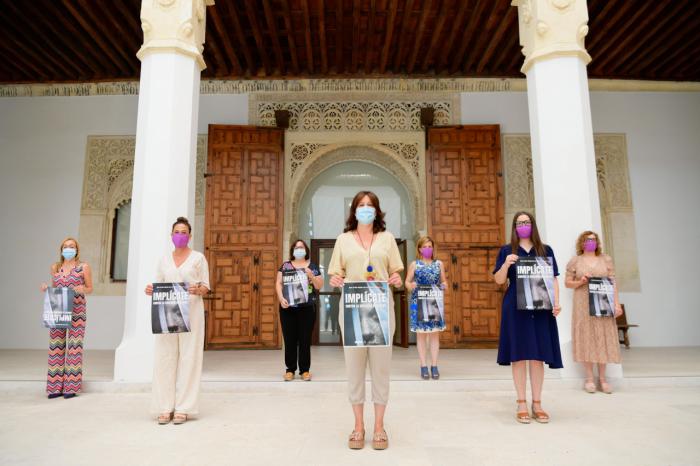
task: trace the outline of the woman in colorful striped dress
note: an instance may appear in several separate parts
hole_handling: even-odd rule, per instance
[[[48,399],[56,398],[62,396],[67,399],[74,397],[81,391],[82,379],[82,365],[83,343],[86,319],[86,302],[85,295],[92,292],[92,283],[91,270],[88,264],[80,261],[78,243],[75,239],[68,237],[61,243],[59,261],[51,265],[52,287],[59,288],[67,287],[73,289],[75,294],[71,328],[67,329],[50,329],[50,339],[48,361],[47,388]],[[44,283],[41,287],[42,291],[46,290],[48,286]]]

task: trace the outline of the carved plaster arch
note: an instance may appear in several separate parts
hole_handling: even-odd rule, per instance
[[[285,217],[285,243],[291,241],[290,237],[298,232],[298,213],[299,205],[311,181],[317,176],[331,167],[340,163],[351,161],[357,161],[370,163],[392,174],[404,188],[409,197],[417,234],[425,234],[427,228],[425,198],[421,195],[420,180],[411,166],[404,159],[401,155],[384,145],[376,143],[359,144],[355,143],[339,143],[321,146],[309,156],[303,165],[299,167],[291,181]]]

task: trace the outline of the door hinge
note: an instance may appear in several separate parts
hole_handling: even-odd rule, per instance
[[[257,292],[259,289],[258,283],[254,283],[253,286],[253,291]]]
[[[457,291],[459,288],[459,286],[457,282],[453,282],[452,287],[453,291]]]
[[[211,177],[217,175],[214,173],[206,173],[206,171],[203,175],[204,179],[205,178]]]
[[[459,327],[458,325],[454,325],[453,328],[453,333],[455,334],[459,334]]]
[[[254,256],[253,260],[253,264],[255,265],[259,265],[260,262],[259,257],[260,256],[255,255],[257,256]]]
[[[453,254],[451,254],[451,260],[452,264],[457,264],[457,256]]]
[[[258,334],[258,328],[257,326],[253,326],[252,332],[253,336],[257,336]]]

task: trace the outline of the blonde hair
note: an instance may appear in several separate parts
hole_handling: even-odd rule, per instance
[[[583,255],[584,251],[583,245],[588,236],[594,235],[596,240],[596,246],[595,255],[597,256],[601,255],[602,251],[601,248],[601,244],[599,236],[596,232],[588,230],[581,233],[577,239],[576,244],[576,251],[577,255]]]
[[[436,244],[433,239],[429,236],[423,236],[417,241],[416,246],[416,253],[418,258],[422,258],[422,253],[421,255],[420,249],[428,242],[432,243],[433,251],[431,258],[434,261],[437,254]]]
[[[62,255],[62,251],[65,243],[69,241],[73,241],[76,246],[76,254],[75,259],[78,264],[80,263],[80,259],[79,254],[80,249],[78,241],[72,237],[67,237],[60,243],[59,250],[59,260],[54,264],[57,270],[60,268],[65,260]]]

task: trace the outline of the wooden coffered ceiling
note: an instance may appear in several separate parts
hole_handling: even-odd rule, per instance
[[[218,0],[208,11],[204,57],[208,67],[203,73],[204,78],[286,78],[307,77],[330,78],[365,77],[519,77],[523,59],[518,42],[517,10],[509,0]],[[142,41],[139,14],[141,0],[0,0],[0,82],[60,82],[138,79],[140,63],[135,55]],[[590,30],[586,43],[593,60],[588,69],[592,78],[700,81],[700,0],[588,0]]]

